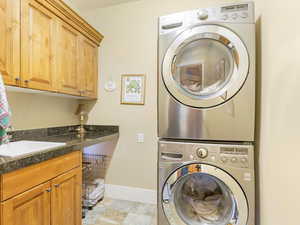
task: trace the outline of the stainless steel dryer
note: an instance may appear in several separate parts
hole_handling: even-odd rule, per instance
[[[158,178],[158,225],[249,225],[255,225],[255,190],[253,145],[224,144],[211,144],[195,142],[193,143],[160,141],[159,143]]]
[[[159,17],[159,37],[158,108],[158,134],[159,138],[239,141],[254,141],[255,105],[255,39],[254,4],[251,2],[190,11]]]

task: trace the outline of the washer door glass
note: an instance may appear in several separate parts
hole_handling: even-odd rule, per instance
[[[235,225],[242,225],[246,224],[248,216],[248,206],[247,201],[241,188],[232,177],[222,170],[209,165],[193,164],[181,168],[176,171],[170,176],[166,182],[163,190],[162,203],[165,214],[171,225],[226,225],[230,224]]]
[[[167,51],[163,63],[163,79],[169,92],[179,101],[190,106],[202,108],[207,108],[219,105],[227,101],[235,95],[242,87],[247,77],[249,68],[249,59],[247,50],[238,36],[230,30],[220,26],[214,25],[202,25],[204,26],[195,27],[184,32],[176,38]]]
[[[236,204],[232,193],[228,187],[224,183],[218,179],[210,175],[206,174],[192,174],[194,175],[187,176],[180,180],[180,182],[176,185],[176,189],[174,195],[174,201],[177,212],[182,219],[184,221],[188,224],[198,224],[196,225],[212,223],[215,225],[229,224],[233,217],[235,217],[236,209]]]

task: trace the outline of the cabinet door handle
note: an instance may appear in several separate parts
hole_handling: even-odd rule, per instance
[[[51,188],[46,189],[47,192],[51,192],[52,191]]]
[[[60,184],[55,184],[54,186],[57,188],[61,187],[60,186]]]
[[[24,80],[25,84],[28,84],[29,82],[29,80]]]

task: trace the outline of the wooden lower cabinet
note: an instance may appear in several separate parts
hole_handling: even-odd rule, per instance
[[[19,195],[1,204],[1,209],[2,221],[1,225],[50,225],[51,223],[50,201],[51,197],[50,186],[50,182],[48,182]]]
[[[15,171],[8,175],[4,174],[1,178],[1,183],[2,201],[0,204],[0,225],[82,225],[81,218],[82,218],[81,205],[82,174],[81,159],[81,152],[78,151],[29,167]],[[10,177],[18,178],[17,174],[24,174],[22,175],[30,174],[37,177],[42,177],[36,180],[42,180],[42,183],[30,188],[25,188],[29,185],[23,185],[26,190],[20,191],[18,190],[14,196],[7,198],[2,198],[10,195],[3,195],[7,186],[2,184],[9,183]],[[61,168],[69,168],[62,164],[68,161],[77,162],[76,166],[62,173]],[[52,167],[56,168],[57,174],[53,174]],[[48,173],[50,176],[40,176],[41,173]],[[22,182],[27,182],[32,183],[28,178]],[[32,174],[33,171],[36,175]]]
[[[52,221],[52,225],[80,225],[82,216],[81,213],[81,190],[82,180],[81,169],[79,168],[73,170],[70,172],[58,177],[52,181],[51,209]]]

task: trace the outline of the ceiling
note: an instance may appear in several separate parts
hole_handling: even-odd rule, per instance
[[[139,1],[137,0],[68,0],[73,3],[77,6],[77,8],[81,9],[85,9],[100,8],[109,6],[119,4],[136,1]]]

